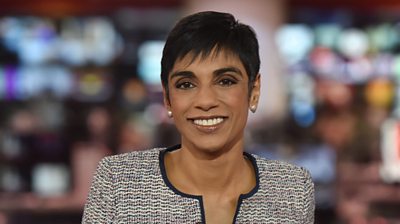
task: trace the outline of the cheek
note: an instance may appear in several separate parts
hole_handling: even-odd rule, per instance
[[[169,97],[170,95],[170,101],[171,109],[174,114],[181,114],[185,112],[190,106],[192,101],[187,95],[183,94],[178,94],[172,91],[171,90]],[[175,119],[177,118],[175,115]]]
[[[236,111],[248,110],[247,109],[249,103],[248,98],[248,94],[246,90],[244,89],[237,89],[233,91],[231,91],[228,93],[223,94],[223,96],[220,96],[224,99],[222,100],[227,103],[230,107],[235,108]]]

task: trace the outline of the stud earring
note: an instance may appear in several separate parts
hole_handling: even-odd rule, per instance
[[[250,105],[250,111],[253,113],[255,113],[257,108],[256,105],[252,105],[251,107]]]
[[[172,118],[172,111],[168,110],[167,113],[168,117]]]

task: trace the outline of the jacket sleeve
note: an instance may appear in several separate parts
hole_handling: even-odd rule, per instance
[[[304,184],[304,190],[303,199],[304,205],[303,203],[304,208],[303,213],[303,220],[305,221],[301,222],[307,224],[312,224],[314,223],[315,209],[314,187],[314,183],[313,182],[310,174],[308,170],[304,169],[305,173]]]
[[[115,204],[114,187],[114,183],[110,166],[109,157],[104,157],[99,163],[93,179],[88,198],[84,208],[84,211],[82,220],[82,224],[101,223],[112,223],[114,215]]]

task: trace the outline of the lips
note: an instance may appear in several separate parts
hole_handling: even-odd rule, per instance
[[[197,125],[204,126],[214,126],[219,124],[223,122],[224,120],[224,118],[220,117],[216,117],[218,118],[204,119],[193,119],[193,123]]]
[[[228,117],[220,116],[212,116],[208,117],[197,117],[188,119],[197,127],[197,129],[200,131],[208,133],[216,131],[224,122],[227,118]]]

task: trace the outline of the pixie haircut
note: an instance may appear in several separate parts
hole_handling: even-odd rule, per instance
[[[193,56],[192,61],[200,56],[204,58],[208,57],[212,52],[217,54],[223,51],[238,56],[244,67],[248,76],[249,84],[249,93],[251,92],[256,77],[259,72],[260,63],[259,54],[259,47],[255,32],[250,26],[238,22],[232,14],[209,11],[196,13],[180,20],[171,31],[166,41],[163,51],[161,62],[161,78],[162,84],[166,92],[166,96],[169,101],[168,77],[176,61],[181,59],[190,54]]]

